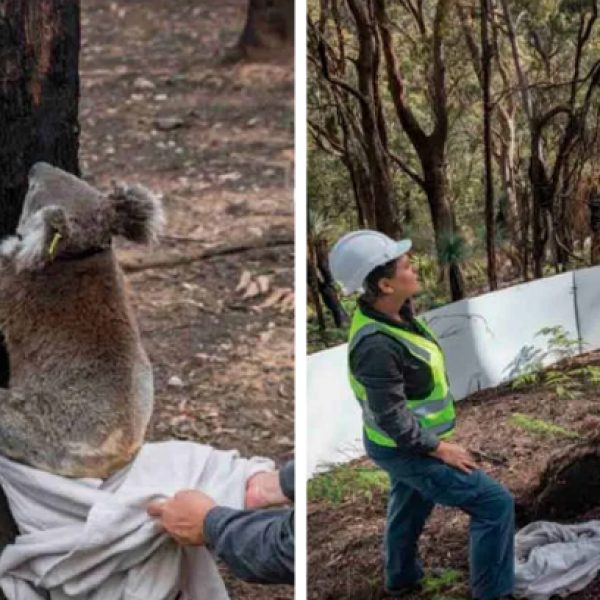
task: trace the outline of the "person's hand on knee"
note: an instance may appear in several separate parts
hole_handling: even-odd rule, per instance
[[[466,473],[469,474],[474,470],[478,468],[476,463],[469,451],[456,444],[440,441],[438,446],[430,455],[441,460],[445,463]]]

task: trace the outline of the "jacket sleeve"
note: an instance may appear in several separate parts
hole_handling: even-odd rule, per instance
[[[395,343],[384,334],[377,333],[362,339],[353,350],[350,357],[353,375],[365,387],[367,403],[378,426],[403,449],[409,449],[418,453],[429,453],[436,449],[440,439],[433,433],[422,428],[413,412],[408,408],[403,373],[403,355],[397,348]]]
[[[237,577],[251,583],[267,583],[294,584],[294,509],[238,510],[222,507],[215,507],[207,514],[204,525],[204,531],[207,544],[222,561],[226,563]]]
[[[295,484],[294,480],[295,474],[295,463],[293,459],[287,462],[279,471],[279,480],[280,486],[284,494],[290,501],[294,501]]]

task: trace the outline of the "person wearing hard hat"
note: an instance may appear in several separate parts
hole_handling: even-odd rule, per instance
[[[494,600],[509,597],[514,586],[514,501],[507,489],[478,468],[468,451],[448,441],[455,427],[454,402],[449,388],[442,349],[434,333],[423,320],[413,316],[409,300],[420,290],[417,273],[409,258],[410,240],[395,241],[377,231],[361,230],[344,235],[332,248],[329,258],[332,273],[346,294],[362,291],[354,314],[349,336],[349,370],[350,384],[362,409],[364,443],[367,455],[389,475],[391,484],[384,540],[385,552],[385,590],[389,595],[400,597],[419,590],[424,574],[418,555],[417,543],[424,525],[435,504],[458,507],[470,515],[470,576],[473,599]]]

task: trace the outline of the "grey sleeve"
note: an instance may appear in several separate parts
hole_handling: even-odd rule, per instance
[[[378,426],[402,448],[412,450],[418,453],[429,453],[436,449],[439,444],[439,438],[433,433],[421,428],[417,418],[407,405],[402,367],[403,355],[397,350],[395,342],[383,334],[378,333],[364,338],[353,350],[350,359],[354,376],[365,388],[368,405]]]
[[[294,460],[292,459],[287,462],[281,469],[279,473],[279,483],[284,494],[290,501],[294,501],[295,484],[294,479],[295,473]]]
[[[204,531],[207,544],[215,553],[233,572],[239,578],[252,583],[294,584],[294,509],[255,510],[251,511],[230,509],[225,507],[215,507],[208,512],[204,525]]]

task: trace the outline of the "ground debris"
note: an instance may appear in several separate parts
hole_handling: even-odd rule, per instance
[[[560,397],[552,387],[540,384],[518,389],[507,386],[482,391],[457,404],[458,428],[453,441],[472,450],[481,468],[509,487],[515,496],[519,514],[570,522],[600,518],[600,436],[590,427],[580,427],[583,422],[594,422],[600,412],[597,387],[581,380],[580,395],[570,398]],[[314,600],[333,600],[339,598],[358,600],[387,598],[383,591],[382,544],[387,496],[387,477],[364,458],[352,463],[328,480],[318,480],[319,486],[309,490],[308,527],[308,543],[309,599]],[[442,569],[443,574],[453,573],[447,584],[433,579],[437,591],[408,595],[406,600],[431,600],[436,597],[452,600],[462,600],[469,597],[468,578],[468,517],[454,510],[436,506],[421,538],[420,550],[426,569]],[[553,370],[562,370],[566,377],[575,378],[580,374],[571,370],[578,365],[599,365],[600,350],[579,357],[570,364],[554,365]],[[575,600],[597,600],[600,596],[600,577],[587,588],[568,597]],[[570,468],[569,457],[583,458],[577,469]],[[572,486],[564,490],[560,482]],[[515,414],[525,417],[515,419]]]

